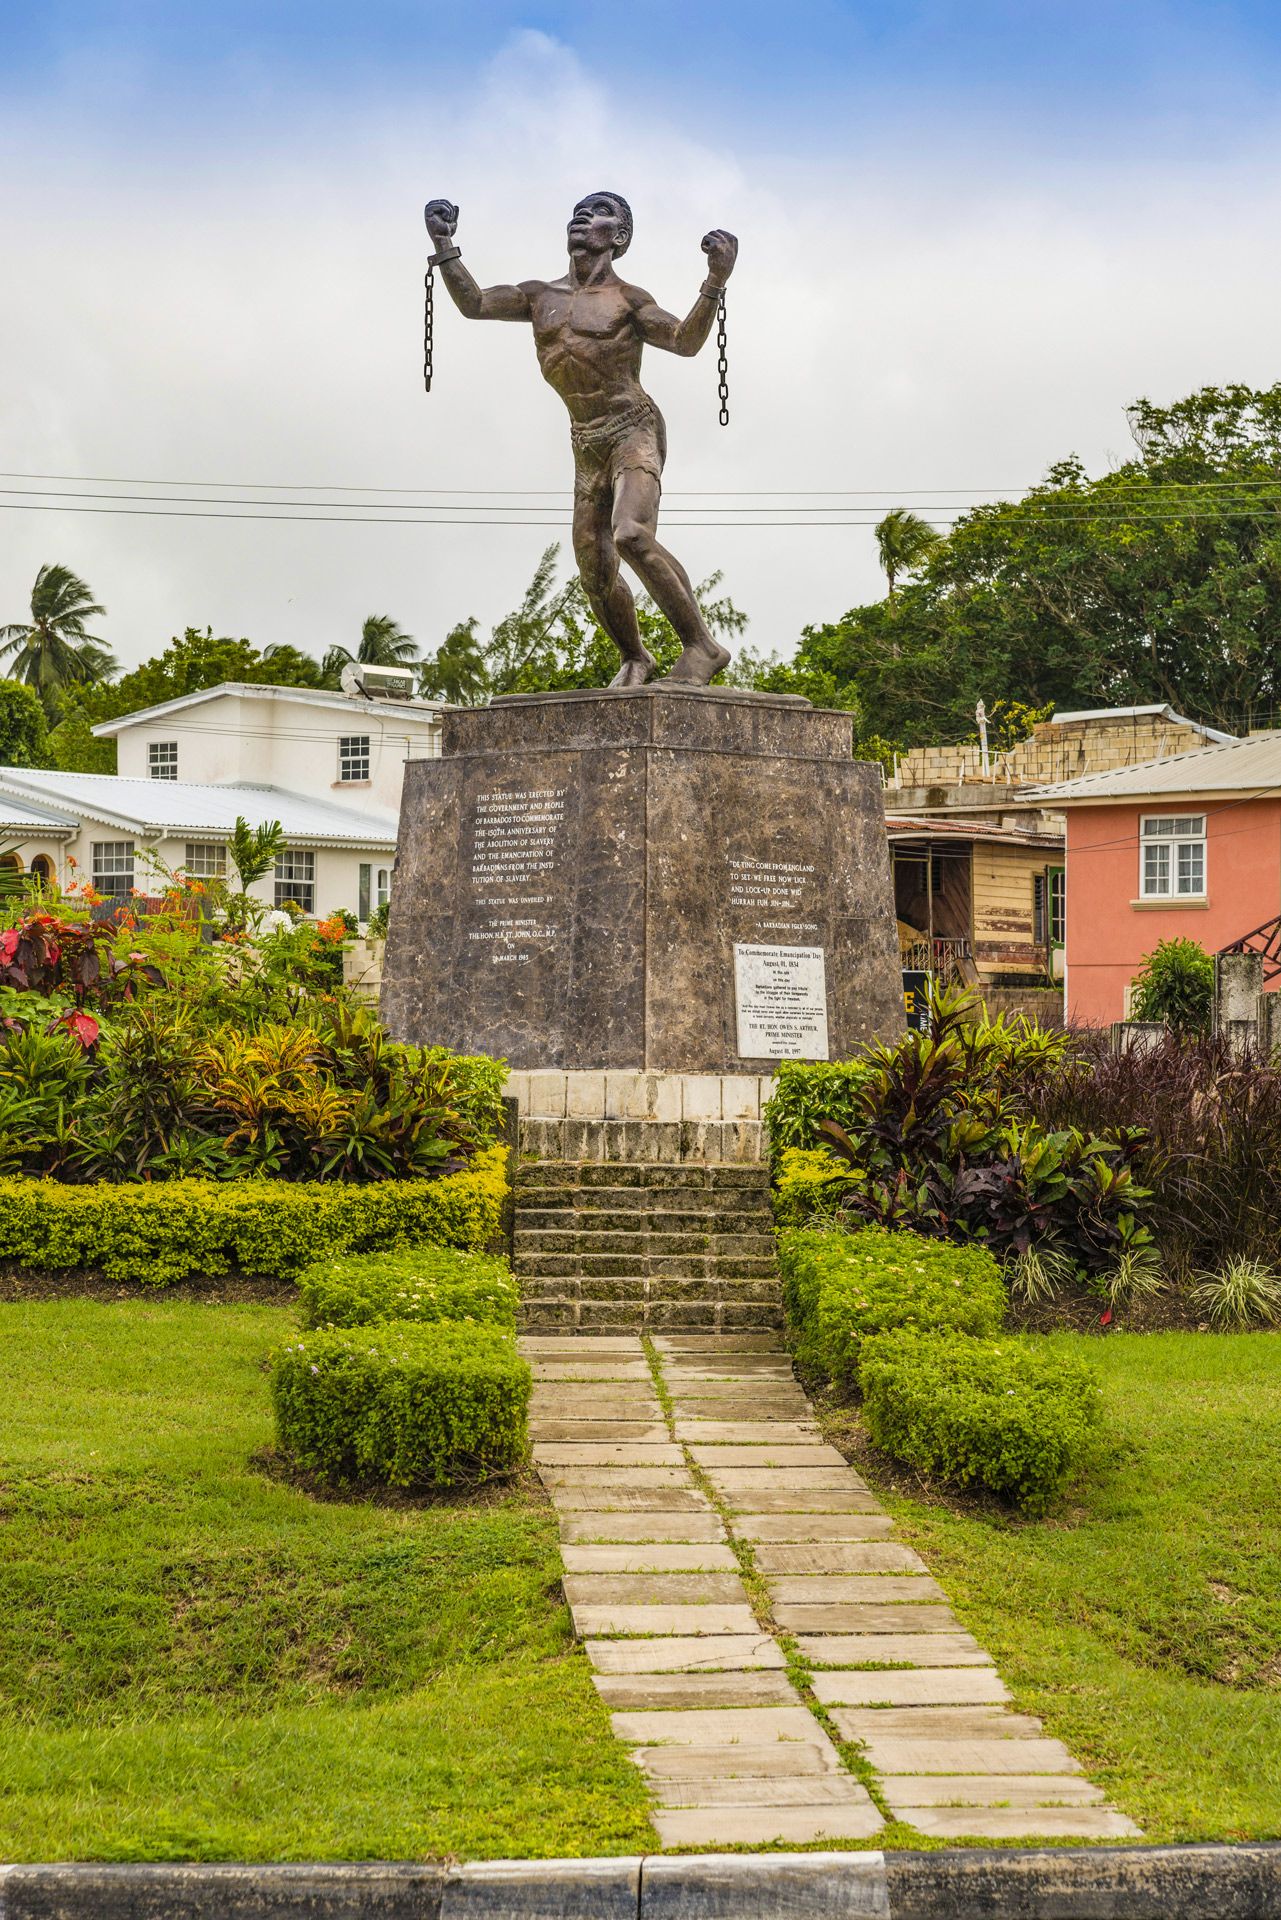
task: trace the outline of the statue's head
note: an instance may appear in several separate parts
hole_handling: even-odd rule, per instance
[[[567,236],[571,252],[577,249],[592,252],[610,251],[615,258],[620,257],[630,245],[633,232],[633,216],[627,201],[614,192],[603,191],[588,195],[576,204],[568,225]]]

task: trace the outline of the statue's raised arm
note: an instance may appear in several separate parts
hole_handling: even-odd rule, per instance
[[[689,314],[682,321],[660,307],[642,289],[636,289],[636,323],[645,343],[687,357],[697,354],[709,337],[720,299],[735,264],[738,248],[737,238],[725,230],[716,229],[705,235],[700,245],[708,260],[708,272]]]
[[[464,264],[455,239],[460,208],[446,200],[438,199],[429,202],[424,210],[425,227],[436,248],[431,263],[440,274],[454,303],[466,318],[528,322],[531,318],[530,291],[526,286],[502,285],[482,289]]]

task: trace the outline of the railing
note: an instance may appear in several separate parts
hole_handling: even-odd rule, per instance
[[[1263,963],[1263,977],[1265,984],[1281,976],[1281,915],[1242,935],[1238,940],[1219,950],[1219,955],[1251,952],[1261,955]]]
[[[906,970],[929,972],[940,984],[950,984],[963,979],[972,972],[972,946],[967,938],[937,937],[916,942],[902,950],[901,965]]]

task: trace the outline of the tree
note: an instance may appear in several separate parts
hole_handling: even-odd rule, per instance
[[[542,554],[520,605],[496,624],[488,642],[480,641],[475,617],[454,627],[439,650],[422,668],[419,686],[428,695],[476,706],[499,694],[607,686],[618,671],[619,659],[615,644],[597,623],[577,575],[557,584],[558,544],[551,544]],[[637,602],[637,616],[643,640],[655,659],[660,674],[670,669],[680,651],[680,641],[667,620],[647,596]],[[711,598],[723,577],[717,572],[694,589],[709,630],[719,639],[732,639],[745,628],[748,619],[727,596]]]
[[[934,527],[907,509],[897,508],[889,511],[874,528],[879,559],[887,581],[887,597],[893,602],[898,578],[919,568],[938,544],[942,537]]]
[[[38,696],[29,686],[12,679],[0,679],[0,764],[17,767],[39,767],[48,765],[49,745],[45,714]]]
[[[354,661],[376,666],[418,666],[420,657],[416,643],[390,615],[368,616],[363,623],[360,640],[355,655],[341,645],[332,645],[323,656],[322,671],[329,684],[337,685],[343,668]],[[264,658],[274,658],[275,649],[269,646]]]
[[[47,564],[40,567],[30,598],[30,619],[0,627],[0,657],[13,654],[13,676],[34,687],[47,713],[55,711],[58,695],[65,688],[105,678],[116,671],[116,661],[105,643],[87,631],[86,622],[105,613],[105,608],[94,600],[87,584],[63,565]]]

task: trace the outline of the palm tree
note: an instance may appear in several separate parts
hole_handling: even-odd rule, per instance
[[[933,526],[908,510],[899,508],[890,510],[874,529],[880,563],[886,575],[889,599],[893,601],[898,578],[920,566],[941,540],[941,536]]]
[[[421,660],[416,643],[390,615],[368,616],[363,623],[360,640],[355,654],[341,645],[330,646],[323,658],[322,671],[326,678],[336,682],[343,668],[354,660],[365,664],[381,666],[417,666]]]
[[[86,631],[86,620],[105,614],[105,608],[92,600],[91,589],[65,566],[47,564],[40,567],[32,590],[29,620],[0,627],[0,656],[14,655],[10,676],[34,687],[48,713],[56,710],[58,694],[68,687],[106,678],[117,671],[117,662],[105,643]]]

